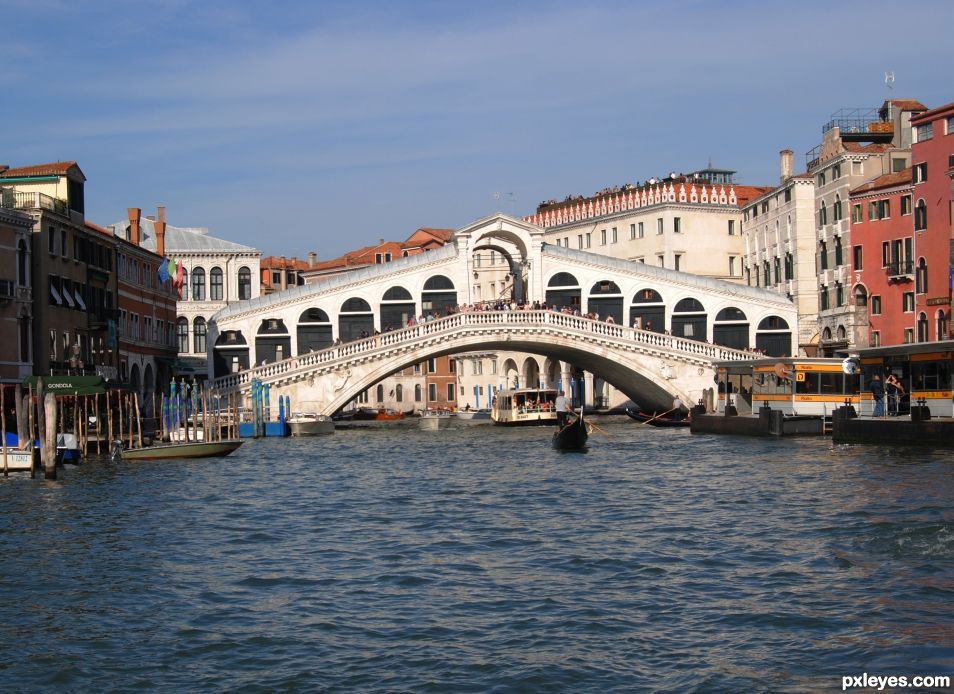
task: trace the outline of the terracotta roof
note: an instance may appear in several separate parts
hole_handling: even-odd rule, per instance
[[[91,222],[87,220],[84,220],[84,226],[89,229],[105,235],[113,236],[113,230],[101,226]]]
[[[56,162],[23,167],[9,168],[0,172],[0,178],[7,178],[50,175],[66,175],[71,168],[75,167],[85,181],[85,178],[75,161],[66,161],[62,162]]]
[[[912,185],[912,169],[909,167],[898,172],[894,172],[882,175],[851,190],[850,194],[859,194],[876,190],[893,187],[901,185]]]
[[[927,110],[927,107],[918,101],[913,99],[894,99],[888,101],[902,111],[922,111]]]
[[[295,258],[283,258],[275,256],[265,256],[260,261],[260,267],[272,269],[278,268],[304,270],[311,269],[307,260]]]
[[[844,151],[859,153],[881,153],[891,149],[895,146],[889,143],[869,143],[865,144],[857,142],[848,141],[842,143]]]
[[[776,189],[772,187],[762,186],[750,186],[740,185],[722,186],[721,184],[716,187],[720,187],[734,188],[738,206],[741,207],[748,202]]]
[[[953,102],[928,110],[916,116],[912,117],[911,121],[912,125],[924,123],[936,118],[940,115],[950,112],[954,112],[954,102]]]

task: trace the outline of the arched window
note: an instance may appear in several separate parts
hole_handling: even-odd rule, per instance
[[[939,341],[949,339],[949,317],[943,309],[937,311],[936,318],[936,330],[937,328],[936,339]]]
[[[832,332],[831,334],[831,329],[827,327],[826,326],[823,330],[822,335],[822,340],[825,341],[830,342],[831,340]]]
[[[201,301],[205,300],[205,272],[203,268],[199,267],[193,270],[192,275],[192,301]]]
[[[840,196],[836,195],[835,202],[833,208],[833,217],[834,221],[841,221],[843,213],[842,202]]]
[[[926,314],[923,312],[918,315],[917,324],[917,342],[924,342],[928,341],[928,322]]]
[[[860,285],[856,285],[854,292],[855,300],[855,305],[860,307],[864,307],[868,305],[868,294],[866,288],[862,285],[858,284]]]
[[[224,296],[223,289],[223,274],[221,268],[217,267],[213,267],[210,272],[210,280],[209,284],[210,294],[210,300],[215,301],[222,301]]]
[[[927,229],[927,209],[924,199],[919,199],[915,205],[914,216],[914,225],[915,231],[922,231]]]
[[[825,203],[822,200],[819,210],[819,226],[825,226],[828,222],[827,208]]]
[[[376,402],[379,404],[383,403],[384,399],[384,388],[383,384],[378,384],[376,388]]]
[[[184,317],[177,318],[176,326],[176,330],[179,353],[189,353],[189,328],[188,319]]]
[[[238,272],[238,298],[241,300],[246,300],[251,298],[251,273],[249,268],[243,265]]]
[[[27,286],[29,283],[28,270],[29,266],[26,242],[22,239],[18,242],[17,249],[17,280],[18,286]]]
[[[923,257],[919,259],[916,271],[915,279],[916,293],[927,293],[928,289],[928,270],[926,261]]]
[[[180,299],[185,301],[189,300],[190,293],[189,290],[190,286],[189,282],[190,280],[188,271],[183,267],[182,278],[182,283],[179,289]]]
[[[206,342],[207,328],[205,319],[202,317],[196,317],[193,323],[193,336],[194,352],[198,354],[204,354],[206,351]]]

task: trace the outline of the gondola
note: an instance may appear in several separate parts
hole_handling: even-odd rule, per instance
[[[626,413],[629,417],[639,422],[648,424],[657,427],[686,427],[690,426],[690,420],[687,418],[676,419],[667,413],[653,414],[647,413],[641,410],[636,410],[632,408],[627,408]]]
[[[588,426],[584,420],[582,408],[577,418],[554,433],[552,439],[553,447],[558,450],[571,451],[575,451],[582,450],[585,446],[589,435]]]

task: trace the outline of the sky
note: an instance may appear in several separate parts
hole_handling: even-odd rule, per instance
[[[886,98],[915,98],[930,108],[954,101],[949,35],[954,19],[951,0],[802,2],[682,0],[678,2],[365,1],[277,0],[0,0],[0,163],[13,167],[74,159],[86,175],[86,219],[104,226],[124,219],[129,206],[151,214],[163,204],[170,225],[207,227],[212,235],[257,248],[267,255],[329,259],[381,239],[403,240],[419,227],[459,228],[498,211],[520,217],[533,213],[540,202],[712,165],[735,170],[737,183],[777,185],[780,149],[794,149],[799,172],[831,114],[842,108],[879,107]]]

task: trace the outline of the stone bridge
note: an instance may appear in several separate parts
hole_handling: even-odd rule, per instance
[[[752,353],[650,331],[641,330],[552,311],[520,311],[464,312],[399,330],[246,370],[215,379],[214,386],[222,392],[249,392],[253,378],[270,385],[275,393],[290,394],[293,402],[298,402],[303,390],[309,394],[308,400],[319,403],[321,413],[332,414],[361,392],[392,373],[435,356],[488,349],[532,352],[558,359],[597,374],[644,406],[669,409],[674,393],[693,403],[705,388],[713,387],[713,361],[752,358]]]
[[[669,408],[674,394],[694,403],[713,382],[712,361],[751,357],[751,346],[778,356],[791,354],[796,311],[790,300],[770,291],[543,243],[543,228],[503,215],[492,216],[456,231],[452,241],[440,249],[336,276],[323,281],[235,304],[214,315],[209,324],[210,376],[218,390],[246,392],[255,377],[297,402],[310,401],[326,413],[334,412],[367,388],[399,370],[439,355],[489,350],[521,351],[547,356],[599,376],[645,407]],[[476,311],[471,306],[487,299],[487,286],[505,285],[508,299],[558,310]],[[405,328],[408,318],[427,314],[435,318]],[[500,258],[497,269],[481,263],[480,255]],[[613,317],[613,323],[583,317],[590,312]]]

